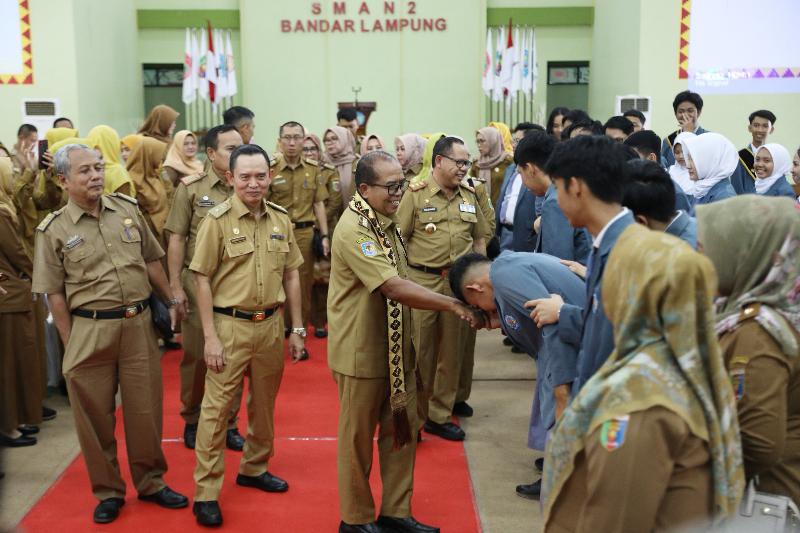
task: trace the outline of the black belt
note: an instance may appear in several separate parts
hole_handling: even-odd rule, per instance
[[[314,226],[314,222],[312,221],[307,221],[303,222],[294,222],[294,229],[300,229],[312,227]]]
[[[143,312],[149,305],[149,301],[146,300],[133,305],[117,309],[107,310],[91,310],[78,308],[71,311],[73,315],[85,318],[98,319],[110,319],[131,318]]]
[[[213,311],[217,313],[227,315],[236,318],[257,322],[265,320],[273,315],[278,308],[278,307],[257,311],[245,311],[228,307],[220,307],[214,306]]]
[[[501,227],[506,229],[509,230],[513,230],[513,224],[506,223],[502,223],[501,221],[500,225]]]
[[[420,265],[413,265],[409,264],[408,266],[414,269],[425,272],[429,274],[433,274],[442,277],[446,277],[449,271],[449,267],[443,268],[437,268]]]

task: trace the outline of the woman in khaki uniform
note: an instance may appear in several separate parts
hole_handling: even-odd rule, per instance
[[[484,183],[491,199],[492,206],[496,206],[506,169],[513,161],[513,155],[506,151],[500,131],[494,127],[488,126],[476,131],[476,142],[479,152],[479,156],[470,170],[470,175]]]
[[[32,262],[26,251],[19,232],[19,221],[17,212],[8,193],[12,171],[10,159],[2,157],[0,161],[0,271],[6,279],[2,283],[5,293],[0,293],[0,400],[0,445],[14,447],[34,445],[38,441],[29,434],[30,429],[22,424],[39,424],[42,419],[42,408],[41,397],[38,393],[42,388],[40,365],[37,357],[35,317],[31,291]]]
[[[175,134],[174,139],[167,152],[165,160],[162,169],[162,178],[176,188],[179,180],[184,177],[197,174],[203,171],[203,163],[195,157],[198,150],[198,144],[196,136],[190,130],[181,130]]]
[[[411,180],[421,172],[422,166],[423,155],[426,145],[426,139],[420,135],[413,133],[408,133],[395,138],[395,154],[403,169],[404,175],[406,179]]]
[[[127,170],[134,183],[138,205],[145,217],[147,223],[163,247],[165,246],[163,231],[169,211],[169,198],[171,185],[161,177],[160,168],[167,149],[167,144],[150,137],[143,137],[141,142],[133,151],[127,162]]]
[[[561,416],[548,446],[543,485],[545,508],[545,532],[578,532],[629,533],[673,530],[690,527],[704,531],[736,512],[744,484],[734,398],[714,332],[712,298],[716,288],[714,272],[709,261],[672,236],[632,225],[623,232],[610,256],[602,282],[604,308],[614,328],[616,348],[598,372],[589,379]]]
[[[717,330],[737,402],[745,470],[748,480],[758,476],[757,489],[769,493],[785,495],[800,503],[800,333],[800,213],[791,199],[748,195],[698,208],[699,243],[718,271],[720,296]]]
[[[168,105],[160,104],[152,108],[145,121],[139,129],[137,133],[144,136],[153,138],[168,144],[172,143],[172,136],[179,113]]]

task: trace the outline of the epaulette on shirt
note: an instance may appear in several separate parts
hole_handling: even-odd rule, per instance
[[[134,198],[125,194],[117,192],[110,194],[110,196],[111,196],[119,198],[135,205],[138,205],[138,201]]]
[[[463,181],[461,183],[460,181],[460,186],[471,192],[475,193],[475,188],[467,183]]]
[[[44,232],[53,220],[62,213],[66,206],[56,211],[54,211],[49,213],[36,228],[38,232],[39,231]]]
[[[288,214],[288,211],[283,207],[277,204],[267,200],[266,204],[271,207],[285,214]]]
[[[755,317],[759,314],[761,307],[761,303],[752,303],[745,306],[741,311],[738,318],[738,323],[741,323],[747,320]]]
[[[420,182],[413,183],[409,185],[409,189],[414,192],[421,190],[426,187],[427,187],[428,183],[427,181],[418,181]]]
[[[336,168],[335,166],[328,163],[323,163],[322,166],[325,169],[331,170],[335,170]]]
[[[186,176],[180,179],[181,183],[187,186],[200,180],[208,174],[204,171],[197,174]]]
[[[208,214],[218,219],[224,214],[232,208],[230,200],[227,200],[217,205],[208,211]]]
[[[317,160],[309,158],[305,158],[305,162],[313,166],[320,166],[320,164]]]

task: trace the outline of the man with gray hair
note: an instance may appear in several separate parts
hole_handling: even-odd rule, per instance
[[[55,154],[55,171],[69,198],[67,205],[47,216],[37,228],[32,292],[48,295],[53,318],[65,347],[63,366],[79,440],[94,494],[100,501],[94,512],[94,522],[107,523],[116,519],[124,503],[125,487],[116,458],[115,419],[115,393],[120,388],[129,465],[139,499],[173,509],[187,506],[188,498],[171,490],[162,479],[168,467],[161,448],[162,426],[162,385],[159,353],[147,303],[154,287],[173,307],[175,302],[160,260],[164,253],[142,217],[135,199],[122,194],[103,195],[104,166],[94,150],[80,144],[68,144]]]

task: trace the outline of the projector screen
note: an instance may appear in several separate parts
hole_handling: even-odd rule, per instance
[[[688,73],[689,89],[704,93],[777,93],[800,92],[800,0],[761,0],[757,2],[750,0],[693,0],[689,5]]]

